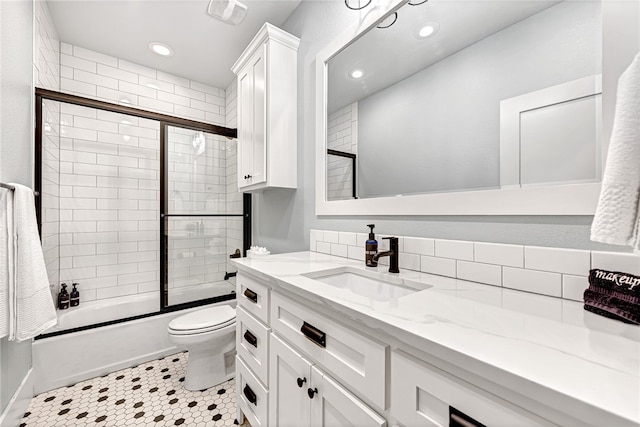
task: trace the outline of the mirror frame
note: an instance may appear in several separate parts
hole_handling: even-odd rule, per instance
[[[331,201],[326,200],[327,145],[326,141],[327,131],[328,63],[331,59],[377,24],[387,13],[394,12],[409,0],[389,0],[387,5],[375,7],[358,22],[318,52],[316,59],[316,153],[316,216],[329,215],[335,216],[354,215],[362,216],[379,215],[594,215],[596,208],[602,183],[586,183],[480,190],[407,195]],[[603,139],[602,153],[606,153],[608,142]]]

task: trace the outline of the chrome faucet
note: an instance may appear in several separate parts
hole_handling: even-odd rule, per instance
[[[399,261],[398,238],[396,237],[384,237],[383,239],[390,239],[390,249],[391,250],[377,253],[373,257],[373,259],[376,263],[380,257],[388,256],[390,257],[389,268],[389,273],[399,273]]]

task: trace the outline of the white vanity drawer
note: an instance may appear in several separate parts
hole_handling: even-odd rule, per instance
[[[252,427],[268,426],[268,392],[260,383],[250,370],[244,363],[240,357],[236,356],[236,400],[239,408],[248,419]]]
[[[271,296],[271,326],[276,331],[322,366],[351,390],[365,397],[380,408],[386,409],[386,396],[387,346],[333,321],[275,292]],[[303,326],[307,336],[302,332]],[[315,337],[315,341],[308,337]]]
[[[456,377],[401,351],[393,351],[391,357],[391,401],[390,414],[405,426],[449,427],[449,405],[486,426],[519,427],[550,426],[554,424]]]
[[[237,296],[238,304],[247,311],[266,324],[269,324],[269,293],[270,289],[255,279],[239,272],[237,276],[236,286],[237,290]]]
[[[236,348],[238,353],[246,364],[255,374],[262,383],[268,386],[268,358],[269,336],[270,329],[266,327],[243,309],[242,307],[238,307],[236,317]]]

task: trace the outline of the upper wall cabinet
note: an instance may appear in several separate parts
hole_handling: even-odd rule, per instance
[[[300,40],[266,22],[231,69],[238,78],[238,186],[240,191],[245,192],[259,190],[272,187],[297,188],[297,50]]]

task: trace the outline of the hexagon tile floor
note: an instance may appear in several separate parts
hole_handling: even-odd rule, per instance
[[[234,379],[208,389],[194,392],[188,391],[182,387],[188,354],[183,352],[72,385],[43,393],[33,398],[23,419],[20,427],[59,427],[82,426],[108,427],[129,426],[142,426],[165,427],[171,426],[200,427],[234,426],[236,422],[235,383]],[[245,422],[244,426],[251,427]]]

